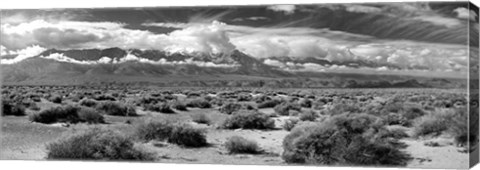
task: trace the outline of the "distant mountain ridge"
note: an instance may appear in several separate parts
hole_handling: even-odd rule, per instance
[[[221,86],[259,86],[294,87],[325,87],[364,88],[408,87],[423,88],[427,87],[454,88],[465,86],[462,79],[433,79],[426,77],[420,77],[389,75],[371,75],[311,72],[290,72],[265,64],[262,60],[256,59],[239,51],[233,51],[230,55],[222,54],[213,55],[203,54],[194,54],[190,55],[177,53],[171,54],[162,51],[114,48],[101,49],[65,50],[49,49],[38,55],[10,65],[2,65],[3,84],[54,85],[58,84],[65,85],[98,84],[112,82],[131,83],[160,84],[166,86],[190,85],[195,86],[208,86],[212,85]],[[336,64],[325,60],[307,58],[303,60],[295,61],[300,63],[305,62],[321,64]],[[59,61],[45,56],[58,55],[69,58],[68,61]],[[289,59],[274,58],[286,62]],[[156,63],[160,61],[168,64]],[[67,62],[74,59],[76,62]],[[104,62],[96,62],[104,59]],[[303,81],[310,78],[311,81]]]

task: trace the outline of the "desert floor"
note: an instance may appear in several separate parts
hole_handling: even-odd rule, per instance
[[[281,128],[284,120],[288,119],[288,116],[282,116],[274,118],[278,129],[266,131],[256,130],[245,130],[241,129],[233,130],[225,130],[217,128],[218,124],[228,116],[219,112],[218,109],[205,109],[189,108],[189,111],[176,111],[178,114],[165,114],[143,111],[138,107],[137,112],[142,116],[136,117],[126,117],[106,116],[106,120],[109,124],[96,125],[76,124],[65,127],[58,124],[49,125],[30,122],[27,117],[14,117],[10,116],[2,117],[1,122],[2,127],[0,159],[17,160],[41,160],[46,158],[46,144],[60,139],[65,135],[71,134],[76,131],[88,128],[94,126],[102,126],[120,131],[128,135],[134,133],[135,125],[147,119],[161,119],[167,117],[189,121],[196,127],[201,128],[206,130],[207,140],[210,146],[201,148],[183,148],[176,145],[160,142],[137,143],[137,145],[153,152],[158,153],[158,162],[169,163],[219,164],[245,164],[268,165],[286,165],[281,157],[282,151],[282,142],[284,137],[289,133]],[[407,138],[400,140],[408,146],[403,150],[410,154],[413,159],[408,163],[407,167],[418,168],[467,168],[469,155],[462,151],[460,147],[455,146],[451,138],[441,136],[436,138],[424,139],[419,139]],[[265,150],[264,154],[253,155],[243,154],[229,154],[222,144],[229,138],[235,135],[242,136],[248,139],[257,141],[261,148]],[[212,121],[211,125],[197,124],[191,121],[190,115],[199,113],[204,112]],[[56,104],[45,102],[38,105],[42,108],[50,107]],[[273,109],[260,109],[261,112],[268,113],[274,112]],[[439,146],[426,146],[424,143],[434,142]],[[126,123],[128,119],[132,123]]]

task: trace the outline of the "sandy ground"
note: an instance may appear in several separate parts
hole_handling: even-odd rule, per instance
[[[204,113],[214,122],[210,125],[198,124],[191,122],[194,126],[207,130],[207,140],[210,146],[202,148],[184,148],[174,145],[161,142],[137,143],[138,146],[149,150],[158,153],[158,162],[173,163],[228,164],[248,164],[271,165],[281,165],[285,164],[280,156],[283,151],[282,146],[283,138],[289,133],[279,128],[288,117],[281,117],[275,118],[276,126],[280,129],[267,131],[253,130],[228,130],[218,129],[219,123],[225,119],[226,115],[220,113],[215,109],[192,109],[184,112],[177,111],[177,114],[166,114],[138,111],[142,116],[133,118],[107,116],[105,120],[111,124],[99,125],[118,130],[126,134],[130,134],[134,132],[135,125],[147,119],[154,119],[171,118],[189,121],[192,114]],[[67,133],[73,133],[78,130],[87,128],[93,125],[78,124],[67,127],[55,126],[29,122],[27,117],[12,117],[8,116],[2,118],[1,124],[2,128],[0,142],[1,142],[0,159],[19,160],[40,160],[45,159],[46,153],[45,145],[49,143],[57,140]],[[410,154],[413,159],[408,163],[407,167],[416,168],[449,168],[462,169],[468,167],[468,154],[459,152],[460,147],[456,147],[450,139],[437,138],[435,139],[414,139],[408,138],[401,141],[409,146],[403,150]],[[228,154],[223,144],[226,140],[235,135],[241,136],[258,142],[261,148],[266,152],[258,155],[236,154]],[[433,141],[439,144],[439,146],[425,146],[424,144],[429,141]],[[262,109],[261,111],[266,113],[273,112],[273,109]],[[127,120],[131,121],[131,124],[125,124]]]

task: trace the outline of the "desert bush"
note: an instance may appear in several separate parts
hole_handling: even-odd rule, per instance
[[[359,165],[386,165],[405,166],[410,158],[411,157],[394,146],[388,143],[379,140],[371,141],[367,139],[359,137],[358,139],[352,141],[352,142],[347,148],[347,152],[344,158],[345,158],[346,162],[350,164]]]
[[[283,127],[282,125],[283,129],[287,131],[291,131],[300,121],[299,119],[295,118],[289,118],[291,119],[287,119],[283,125]]]
[[[299,118],[300,120],[305,121],[315,121],[318,116],[316,112],[312,110],[306,110],[308,111],[304,111],[300,113]]]
[[[212,106],[208,101],[203,98],[197,98],[192,100],[191,100],[185,105],[188,107],[205,108],[211,108]]]
[[[232,154],[238,153],[243,154],[257,154],[261,152],[261,150],[257,143],[254,141],[249,140],[239,136],[234,136],[230,138],[224,144],[228,151]]]
[[[219,108],[220,113],[228,114],[228,115],[232,114],[241,110],[254,110],[256,109],[252,106],[247,104],[243,104],[231,102],[229,102],[224,104]]]
[[[85,122],[91,124],[101,123],[105,123],[104,117],[96,110],[92,108],[85,107],[81,107],[78,111],[78,116],[81,122]]]
[[[400,139],[405,138],[410,136],[406,133],[406,129],[399,127],[401,128],[391,128],[384,130],[380,132],[379,133],[379,137],[384,138],[389,138]]]
[[[362,134],[368,131],[378,131],[384,127],[385,122],[380,118],[376,116],[364,113],[359,114],[357,113],[346,113],[338,115],[331,117],[328,121],[334,124],[340,128],[343,129],[347,130],[351,135],[355,135]]]
[[[200,147],[207,146],[208,144],[206,140],[205,132],[202,130],[194,128],[191,126],[187,124],[177,124],[173,129],[168,139],[167,140],[169,143],[173,143],[181,146],[190,147]]]
[[[275,127],[275,123],[273,119],[272,119],[267,115],[260,112],[255,111],[251,111],[243,110],[241,111],[236,113],[227,118],[222,124],[222,127],[226,129],[236,129],[240,128],[245,129],[272,129]]]
[[[285,102],[287,103],[283,103],[278,105],[274,107],[274,111],[278,114],[283,116],[287,116],[289,115],[289,111],[292,110],[299,111],[300,113],[301,109],[300,105],[292,103]]]
[[[135,136],[139,139],[143,141],[157,140],[161,141],[166,140],[168,139],[176,123],[168,120],[161,120],[159,121],[151,121],[139,124],[136,128],[135,131]]]
[[[474,113],[469,116],[468,111],[466,107],[459,107],[452,110],[456,113],[455,114],[450,120],[448,132],[452,134],[454,137],[455,143],[459,146],[468,146],[469,143],[473,145],[475,143],[477,143],[478,135],[478,116],[478,112],[470,111],[470,112]],[[468,122],[470,123],[465,123]],[[470,125],[470,130],[469,128]]]
[[[157,112],[166,113],[175,113],[167,103],[158,103],[154,104],[145,104],[144,107],[145,110]]]
[[[391,125],[397,125],[408,126],[410,124],[408,119],[401,114],[397,113],[389,113],[384,116],[383,117],[386,122],[386,124]]]
[[[29,119],[34,122],[36,122],[48,124],[59,122],[70,123],[77,123],[81,121],[78,114],[79,109],[80,108],[69,105],[65,106],[59,106],[40,111],[40,112],[30,115]]]
[[[301,107],[310,108],[312,107],[312,103],[314,103],[309,99],[307,98],[303,98],[299,100],[298,103],[299,103]]]
[[[415,120],[414,125],[414,136],[416,137],[428,135],[432,135],[436,136],[447,130],[449,127],[450,121],[454,116],[455,112],[451,110],[445,109],[438,109],[433,112],[423,116]]]
[[[284,152],[282,154],[282,158],[288,163],[299,163],[322,164],[328,165],[338,163],[343,163],[347,145],[348,145],[347,140],[335,127],[335,126],[323,124],[314,124],[316,125],[300,126],[296,127],[284,138],[283,145]]]
[[[340,102],[342,103],[333,104],[332,107],[327,110],[327,113],[330,115],[338,115],[346,113],[360,113],[362,112],[361,108],[357,105],[353,103],[345,102]]]
[[[24,116],[26,115],[25,111],[25,107],[22,105],[13,103],[13,102],[7,100],[3,100],[2,102],[1,100],[2,106],[1,115],[4,116]]]
[[[42,109],[34,102],[33,102],[29,104],[28,109],[35,111],[38,111]]]
[[[242,109],[242,105],[238,103],[228,102],[230,103],[224,103],[219,109],[220,112],[226,114],[230,115],[231,114]]]
[[[206,146],[207,144],[205,133],[203,130],[193,128],[192,126],[183,123],[179,123],[175,121],[169,120],[163,120],[159,121],[151,121],[144,123],[140,124],[136,127],[135,136],[142,141],[147,141],[154,140],[165,141],[176,144],[181,146],[190,147],[199,147]]]
[[[100,95],[95,95],[93,98],[98,101],[116,101],[116,98],[110,95],[102,94]]]
[[[62,97],[58,95],[54,95],[50,97],[49,100],[54,103],[61,104],[62,102]]]
[[[405,165],[410,157],[389,143],[378,138],[371,138],[372,128],[366,126],[371,126],[377,122],[376,118],[366,114],[356,115],[351,115],[343,114],[321,123],[311,123],[295,127],[285,138],[283,142],[284,151],[281,157],[288,163],[302,163],[313,164],[336,165],[340,164],[357,165]]]
[[[258,102],[257,108],[261,109],[262,108],[273,108],[279,104],[282,103],[278,100],[266,100],[264,101],[263,101],[259,103]]]
[[[209,125],[211,122],[211,121],[206,114],[202,113],[197,113],[199,114],[195,114],[191,115],[192,121],[200,124],[205,124]]]
[[[107,101],[102,101],[104,102],[99,102],[95,108],[105,114],[115,116],[137,116],[137,114],[135,108],[132,106],[124,104],[119,102]]]
[[[90,108],[68,105],[66,106],[59,106],[47,109],[33,114],[29,117],[30,121],[48,124],[60,122],[67,123],[77,123],[81,122],[94,123],[104,123],[104,119],[102,115],[95,110]]]
[[[91,107],[95,107],[98,103],[96,100],[90,99],[85,98],[85,99],[80,100],[79,104],[82,106]]]
[[[49,144],[47,146],[47,159],[62,159],[93,160],[128,160],[151,161],[155,160],[154,154],[135,148],[132,140],[117,132],[109,130],[105,130],[94,128],[71,136]]]
[[[249,94],[238,94],[237,99],[237,101],[250,101],[254,98]]]
[[[422,116],[426,114],[426,113],[420,106],[416,106],[410,105],[411,106],[406,106],[405,110],[404,108],[403,117],[404,117],[409,120],[412,120]]]
[[[182,111],[186,111],[188,110],[187,107],[183,102],[179,101],[175,101],[171,103],[171,107],[178,110]]]

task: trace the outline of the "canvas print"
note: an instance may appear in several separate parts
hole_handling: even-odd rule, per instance
[[[10,160],[118,161],[163,163],[345,166],[461,169],[470,167],[478,163],[478,90],[479,78],[478,7],[466,1],[445,2],[347,3],[339,4],[286,4],[227,6],[143,7],[122,8],[0,9],[1,102],[0,159]]]

